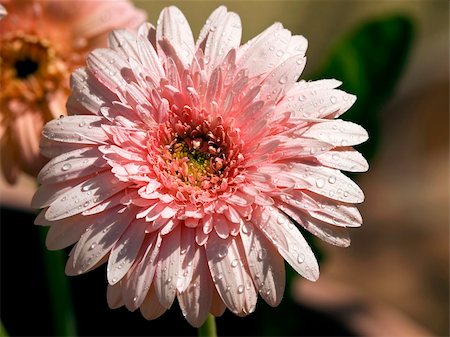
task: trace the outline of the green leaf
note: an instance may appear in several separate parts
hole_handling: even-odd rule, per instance
[[[315,79],[334,78],[343,82],[342,89],[357,96],[357,100],[353,107],[344,114],[343,118],[359,124],[366,128],[369,133],[369,141],[357,148],[367,157],[372,157],[375,152],[379,136],[378,114],[383,105],[391,96],[406,65],[413,41],[414,35],[414,29],[412,21],[405,15],[391,15],[378,18],[363,24],[339,40],[331,50],[319,72],[312,77]]]

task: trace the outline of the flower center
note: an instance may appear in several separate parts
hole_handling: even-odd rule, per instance
[[[204,200],[226,191],[234,184],[234,180],[243,169],[242,163],[244,159],[241,149],[243,145],[237,132],[225,126],[220,118],[210,119],[204,115],[200,118],[187,118],[191,111],[189,107],[184,107],[183,114],[173,113],[167,122],[160,125],[156,132],[149,139],[149,161],[160,182],[182,199],[180,192],[188,200],[193,201],[200,198]]]
[[[17,60],[14,66],[16,70],[17,76],[19,78],[24,79],[33,74],[37,71],[39,67],[39,63],[34,60],[33,60],[29,58],[21,60]]]
[[[0,59],[2,70],[0,77],[0,82],[2,89],[0,96],[0,101],[3,103],[10,99],[18,99],[22,101],[34,102],[45,98],[47,93],[61,89],[68,89],[67,80],[69,73],[64,61],[58,56],[55,50],[47,41],[36,36],[19,33],[7,34],[0,39]]]
[[[177,137],[171,145],[163,148],[163,154],[166,159],[167,164],[175,169],[175,175],[185,183],[191,185],[205,187],[209,186],[209,182],[217,182],[218,177],[220,177],[223,170],[224,155],[220,156],[220,149],[210,140],[200,137],[193,139],[187,137],[185,138]]]

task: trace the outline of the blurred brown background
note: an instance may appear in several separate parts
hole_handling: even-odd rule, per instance
[[[334,41],[356,24],[373,17],[389,13],[405,13],[411,16],[416,26],[416,35],[409,62],[394,95],[380,112],[381,128],[380,146],[368,172],[356,177],[366,196],[366,201],[360,208],[365,222],[362,228],[352,231],[353,242],[350,248],[345,249],[322,245],[327,257],[322,266],[321,279],[315,284],[301,282],[297,296],[300,301],[319,307],[331,307],[353,298],[361,298],[384,313],[372,314],[373,321],[367,317],[351,321],[365,335],[436,335],[448,336],[449,332],[449,3],[444,1],[175,1],[135,1],[136,5],[148,11],[149,21],[155,23],[161,9],[169,5],[176,5],[185,13],[196,35],[212,10],[222,3],[240,15],[243,23],[243,41],[248,40],[277,20],[294,33],[303,35],[309,40],[308,59],[304,80],[317,69]],[[0,203],[27,208],[35,185],[31,179],[23,176],[21,188],[12,189],[1,185]]]

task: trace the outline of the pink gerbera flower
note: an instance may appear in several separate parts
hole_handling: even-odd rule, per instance
[[[36,177],[46,161],[39,153],[39,140],[42,128],[45,123],[65,113],[65,106],[69,93],[69,75],[77,68],[83,65],[88,52],[94,48],[105,46],[107,41],[107,35],[112,29],[121,27],[135,28],[145,21],[145,13],[136,9],[128,0],[111,1],[27,0],[0,0],[0,19],[6,15],[0,22],[0,143],[1,171],[8,183],[12,184],[16,182],[21,171]]]
[[[304,278],[315,281],[320,274],[317,261],[296,224],[329,243],[347,247],[350,242],[346,228],[360,226],[362,220],[354,204],[364,201],[362,190],[339,170],[364,171],[369,167],[363,157],[350,147],[367,140],[367,133],[360,126],[336,119],[354,103],[355,97],[337,89],[340,83],[335,80],[296,82],[304,67],[307,42],[303,36],[293,36],[277,22],[255,38],[240,47],[241,27],[239,16],[220,7],[211,14],[196,43],[184,15],[175,6],[162,10],[156,29],[151,24],[144,24],[135,35],[122,29],[111,34],[109,49],[97,49],[88,56],[86,68],[75,70],[71,80],[72,92],[67,105],[70,116],[49,122],[44,129],[41,145],[42,153],[52,159],[42,170],[38,178],[42,185],[34,197],[34,207],[45,208],[36,220],[36,224],[50,226],[47,241],[48,249],[60,249],[75,243],[66,266],[67,275],[81,274],[107,262],[108,300],[111,309],[124,305],[130,310],[140,309],[145,318],[154,319],[170,308],[176,296],[186,320],[195,326],[201,325],[207,314],[221,315],[226,307],[237,315],[244,316],[255,310],[258,294],[270,305],[277,306],[282,298],[285,280],[284,259]]]

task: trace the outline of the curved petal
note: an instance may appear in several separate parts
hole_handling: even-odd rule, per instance
[[[50,121],[46,125],[42,131],[42,135],[50,140],[70,143],[93,144],[104,144],[110,139],[101,126],[103,124],[107,121],[103,117],[97,116],[81,115],[83,116],[70,116]]]
[[[183,13],[178,8],[171,6],[162,10],[158,20],[158,24],[156,28],[156,37],[157,41],[166,40],[170,41],[174,48],[178,57],[181,61],[186,69],[192,61],[195,49],[194,40],[191,29]],[[163,51],[160,50],[158,44],[158,52],[159,54]]]
[[[215,232],[211,232],[208,240],[205,246],[210,271],[217,290],[224,303],[231,311],[239,316],[244,316],[254,311],[256,305],[257,295],[250,275],[244,264],[243,253],[242,248],[238,246],[237,239],[231,236],[226,239],[221,239]]]
[[[180,226],[176,226],[169,234],[165,235],[162,241],[157,265],[156,269],[155,282],[154,281],[156,294],[162,306],[168,309],[171,307],[176,294],[178,275],[180,271]]]
[[[77,244],[73,253],[73,265],[71,270],[66,269],[69,275],[84,273],[90,269],[108,253],[119,239],[122,234],[128,226],[132,218],[132,213],[133,211],[126,209],[119,213],[123,209],[120,207],[113,209],[105,214],[101,219],[97,217],[93,219],[93,223],[81,237]]]
[[[167,309],[159,303],[154,286],[151,286],[145,298],[140,307],[141,314],[148,320],[152,320],[157,318],[161,316]]]
[[[267,240],[263,234],[256,230],[250,222],[245,222],[242,227],[240,236],[242,240],[244,249],[247,257],[250,273],[256,288],[266,302],[272,306],[276,306],[280,303],[283,296],[285,281],[285,275],[284,260],[272,244]]]
[[[262,231],[267,238],[274,244],[278,251],[289,264],[301,275],[311,281],[316,281],[319,276],[319,267],[316,259],[311,249],[301,233],[297,228],[284,214],[272,207],[271,209],[260,207],[254,213],[251,221],[255,227]],[[280,240],[281,236],[288,242],[286,247]]]
[[[129,270],[131,266],[134,262],[143,241],[147,224],[142,221],[133,221],[120,238],[115,244],[111,251],[108,261],[107,274],[108,282],[112,285],[119,281]]]
[[[189,286],[177,296],[182,313],[191,325],[195,327],[200,327],[203,323],[208,315],[211,303],[211,279],[209,275],[207,261],[205,255],[204,249],[196,246],[194,261],[194,272]]]

